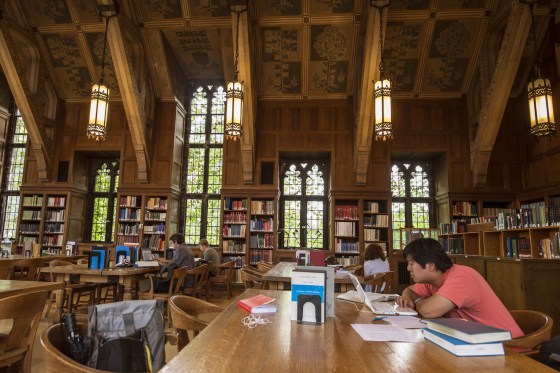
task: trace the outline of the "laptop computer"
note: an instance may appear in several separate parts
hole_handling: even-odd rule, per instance
[[[356,289],[356,293],[358,297],[358,300],[354,300],[355,298],[351,295],[354,295],[352,291],[345,293],[350,294],[350,298],[344,294],[337,296],[337,299],[356,301],[365,304],[367,308],[371,310],[373,313],[383,315],[409,315],[414,316],[418,314],[414,309],[402,307],[399,307],[395,304],[382,301],[387,295],[374,293],[366,293],[355,275],[348,273],[349,276]],[[373,297],[373,300],[369,299]]]

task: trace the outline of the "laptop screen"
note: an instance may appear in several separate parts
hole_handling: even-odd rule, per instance
[[[373,312],[375,313],[375,311],[368,297],[366,296],[365,292],[358,279],[354,274],[350,273],[349,272],[349,276],[356,289],[357,293],[361,300],[366,306],[368,308]]]
[[[153,255],[151,251],[151,249],[147,248],[143,248],[141,249],[142,259],[144,261],[152,261],[153,259]]]

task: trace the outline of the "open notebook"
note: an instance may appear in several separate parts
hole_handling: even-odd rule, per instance
[[[409,308],[399,307],[395,304],[386,301],[395,299],[397,295],[391,294],[366,293],[355,275],[348,273],[356,289],[355,291],[350,291],[346,293],[338,295],[336,299],[346,300],[365,304],[367,308],[376,314],[393,315],[417,315],[417,312],[413,309]]]

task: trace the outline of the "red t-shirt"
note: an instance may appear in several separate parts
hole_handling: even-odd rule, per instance
[[[453,309],[446,314],[444,317],[461,318],[478,322],[501,329],[510,330],[513,339],[525,335],[519,327],[511,315],[482,276],[475,270],[469,267],[461,265],[453,265],[448,271],[444,273],[441,286],[438,288],[430,284],[420,283],[414,284],[412,290],[421,297],[426,297],[437,294],[446,298],[455,304],[457,308]]]

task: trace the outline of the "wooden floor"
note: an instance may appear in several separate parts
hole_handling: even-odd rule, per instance
[[[42,320],[39,325],[33,351],[32,364],[31,366],[32,372],[43,372],[43,361],[42,356],[43,350],[40,341],[40,335],[49,327],[59,320],[52,320],[55,314],[54,310],[51,310],[50,315]],[[228,300],[223,293],[214,293],[217,297],[209,301],[215,304],[224,307],[230,304],[233,298]],[[170,343],[166,343],[165,347],[166,361],[168,361],[177,354],[177,349],[176,345],[171,345]],[[234,287],[234,297],[240,294],[244,290],[240,287]],[[85,314],[82,316],[78,315],[78,321],[82,321],[86,322],[87,317]],[[4,329],[2,324],[7,320],[0,321],[0,330]]]

